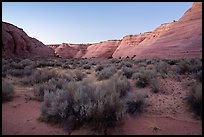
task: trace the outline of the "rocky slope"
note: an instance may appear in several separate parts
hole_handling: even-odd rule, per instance
[[[157,28],[151,32],[146,32],[142,34],[134,35],[129,35],[122,38],[122,40],[110,40],[102,42],[89,45],[84,45],[82,50],[75,44],[76,48],[68,46],[62,45],[55,49],[56,55],[63,57],[71,57],[94,58],[107,58],[111,57],[116,58],[123,57],[121,58],[130,57],[134,57],[139,58],[146,57],[144,58],[153,57],[175,57],[196,56],[200,56],[202,53],[202,2],[194,2],[191,8],[185,12],[185,14],[177,21],[162,24]]]
[[[61,43],[63,44],[58,45],[60,46],[54,47],[55,51],[55,55],[59,57],[70,58],[81,58],[85,53],[89,45],[90,44],[71,44]]]
[[[22,56],[54,56],[54,50],[48,47],[41,42],[34,38],[29,37],[23,30],[11,24],[4,22],[2,22],[2,57]]]
[[[121,43],[113,54],[113,57],[128,57],[126,56],[133,57],[133,56],[140,57],[164,57],[187,56],[198,56],[202,54],[202,3],[200,2],[198,3],[193,3],[192,7],[188,10],[185,13],[177,22],[173,22],[161,25],[160,27],[149,33],[145,33],[141,35],[136,35],[131,37],[129,36],[123,38]]]
[[[23,56],[27,55],[32,56],[36,55],[43,56],[55,56],[67,58],[109,58],[111,57],[116,58],[123,57],[121,58],[130,57],[142,58],[155,57],[174,57],[197,56],[201,56],[202,52],[202,2],[194,2],[190,9],[187,10],[181,18],[177,21],[163,24],[151,32],[146,32],[142,34],[134,35],[129,35],[122,38],[122,40],[110,40],[98,43],[90,44],[68,44],[64,43],[60,44],[54,44],[45,46],[44,44],[37,40],[28,36],[23,30],[13,25],[6,23],[2,22],[2,39],[3,43],[2,52],[3,57],[17,55]]]
[[[87,51],[83,57],[84,58],[108,58],[112,57],[112,55],[120,43],[122,41],[118,40],[109,40],[107,41],[106,41],[90,45],[87,49]]]

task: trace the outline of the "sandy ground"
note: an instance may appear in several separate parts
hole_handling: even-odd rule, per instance
[[[127,115],[124,118],[121,126],[117,127],[118,128],[108,130],[108,134],[139,135],[166,135],[170,134],[173,135],[177,134],[182,135],[202,134],[202,121],[195,118],[193,114],[188,111],[183,98],[189,90],[183,88],[180,82],[174,81],[170,79],[163,79],[160,83],[161,88],[161,92],[156,94],[151,92],[151,89],[147,88],[142,89],[132,88],[132,92],[143,92],[149,96],[145,99],[147,106],[142,114],[134,117]],[[13,100],[2,104],[2,135],[24,135],[28,134],[33,135],[65,135],[72,134],[70,135],[83,134],[96,134],[86,129],[82,129],[73,131],[69,133],[61,128],[55,127],[37,120],[40,115],[40,102],[33,100],[29,100],[29,96],[31,95],[31,88],[18,87],[15,87],[15,96]]]

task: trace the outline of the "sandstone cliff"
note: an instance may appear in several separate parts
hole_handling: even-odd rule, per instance
[[[195,2],[197,3],[193,3],[192,7],[188,10],[185,13],[177,22],[174,22],[161,25],[160,27],[154,30],[154,31],[147,34],[138,35],[139,36],[133,36],[133,38],[128,37],[128,38],[124,37],[122,40],[121,45],[119,45],[115,52],[114,51],[113,57],[127,57],[127,56],[131,57],[135,56],[138,57],[164,57],[187,56],[200,56],[202,53],[202,2]],[[133,41],[137,40],[138,38],[139,43]],[[143,35],[144,37],[140,38]],[[129,44],[129,43],[133,43],[134,44]]]
[[[16,55],[23,56],[37,56],[35,55],[44,56],[57,56],[67,58],[109,58],[111,57],[116,58],[123,57],[121,58],[130,57],[142,58],[155,57],[174,57],[197,56],[201,56],[202,52],[202,2],[194,2],[190,9],[187,10],[184,14],[178,21],[167,23],[162,24],[157,28],[151,32],[146,32],[142,34],[125,36],[120,40],[110,40],[98,43],[90,44],[68,44],[64,43],[60,44],[54,44],[45,46],[42,42],[30,37],[21,29],[13,25],[6,23],[2,22],[2,53],[3,57],[7,57]]]
[[[54,56],[54,50],[48,47],[41,42],[34,38],[29,37],[23,30],[13,25],[8,23],[2,22],[2,57],[6,57],[21,56],[30,56],[28,57],[35,56]]]
[[[162,24],[157,28],[151,32],[146,32],[141,34],[124,36],[121,40],[110,40],[102,42],[89,45],[83,45],[82,51],[77,45],[73,45],[73,47],[69,46],[60,46],[54,50],[58,56],[65,57],[71,57],[94,58],[107,58],[111,57],[116,58],[123,57],[121,58],[130,57],[142,58],[155,57],[172,57],[195,56],[201,56],[202,52],[202,2],[195,2],[190,9],[186,11],[184,15],[177,21]]]

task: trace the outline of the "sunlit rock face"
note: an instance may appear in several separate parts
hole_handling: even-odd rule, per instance
[[[132,57],[136,58],[169,57],[177,57],[202,56],[202,2],[194,2],[192,6],[190,7],[178,21],[174,21],[167,23],[162,24],[154,30],[150,32],[146,32],[141,34],[124,36],[121,40],[110,40],[92,44],[69,44],[65,43],[59,44],[45,45],[41,42],[34,38],[29,37],[23,30],[13,25],[8,23],[2,22],[2,57],[9,57],[18,55],[21,56],[56,56],[66,58],[121,58]]]
[[[115,58],[122,57],[148,57],[170,57],[193,56],[201,56],[202,52],[202,2],[195,2],[190,9],[187,10],[184,14],[178,21],[169,23],[163,24],[153,31],[139,35],[127,36],[123,38],[121,43],[113,54],[114,59]]]
[[[82,58],[84,54],[85,54],[87,49],[90,44],[71,44],[63,43],[53,49],[55,50],[55,55],[59,57],[66,58]]]
[[[2,57],[6,57],[23,56],[30,56],[28,57],[37,56],[46,56],[46,57],[50,56],[54,56],[54,50],[48,47],[38,40],[34,38],[29,37],[23,30],[23,29],[17,27],[11,24],[4,22],[2,22]]]
[[[112,55],[116,49],[119,45],[121,41],[119,40],[109,40],[107,41],[106,41],[90,45],[87,49],[87,51],[85,55],[84,54],[83,58],[108,58],[112,57]]]

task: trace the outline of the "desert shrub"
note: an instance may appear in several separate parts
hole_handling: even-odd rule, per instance
[[[114,127],[119,120],[123,115],[123,103],[119,97],[119,93],[114,86],[109,86],[113,84],[109,80],[102,83],[98,85],[91,84],[91,82],[84,80],[85,81],[75,82],[72,81],[64,86],[63,90],[58,90],[55,92],[45,92],[44,100],[41,106],[41,114],[44,120],[49,122],[58,123],[63,123],[66,129],[75,129],[85,124],[91,127],[92,129],[100,132],[103,131],[105,132],[108,127]]]
[[[142,70],[141,72],[137,73],[136,77],[137,75],[136,86],[144,88],[145,87],[148,85],[149,85],[151,79],[156,77],[156,72],[151,70]]]
[[[33,62],[33,61],[29,59],[24,59],[20,61],[19,64],[21,64],[23,67],[28,66],[34,63]]]
[[[12,69],[10,65],[9,64],[5,64],[3,65],[2,66],[2,72],[6,72],[5,73],[9,70]]]
[[[170,76],[174,79],[178,81],[180,81],[181,80],[180,75],[179,73],[180,69],[177,65],[172,65],[170,73],[171,75]]]
[[[50,79],[54,77],[57,77],[57,73],[56,75],[55,71],[49,71],[35,70],[30,76],[22,78],[20,81],[22,84],[27,85],[32,85],[40,83],[46,82]]]
[[[195,78],[201,82],[202,82],[202,70],[199,71],[194,74],[194,76]]]
[[[153,93],[158,93],[160,89],[158,83],[158,79],[156,78],[152,78],[154,79],[151,79],[149,83],[150,83],[150,87],[151,87]]]
[[[86,64],[82,66],[84,67],[82,68],[86,69],[90,69],[92,67],[88,64]]]
[[[202,60],[201,62],[199,58],[191,58],[187,60],[187,61],[189,65],[189,69],[190,73],[192,73],[193,74],[198,72],[198,71],[202,70]]]
[[[136,80],[140,77],[141,73],[137,71],[132,74],[132,79],[135,80]]]
[[[147,66],[147,64],[144,60],[144,62],[139,62],[138,64],[138,68],[145,67]]]
[[[129,92],[126,98],[125,103],[126,101],[125,108],[127,109],[125,109],[127,113],[129,113],[133,115],[137,115],[137,114],[142,112],[144,108],[144,96],[142,94]]]
[[[102,65],[98,65],[98,67],[97,65],[95,71],[98,72],[96,71],[101,71],[104,67]]]
[[[63,63],[62,68],[66,69],[70,69],[70,68],[69,64],[64,64]]]
[[[127,93],[128,91],[129,93],[130,88],[130,84],[128,80],[125,76],[120,76],[116,75],[116,76],[111,77],[109,84],[112,84],[107,87],[114,87],[115,90],[116,88],[116,92],[119,93],[120,97],[124,97]]]
[[[177,62],[178,61],[174,59],[171,59],[167,60],[167,63],[170,65],[175,65]]]
[[[161,61],[157,64],[156,68],[157,72],[159,72],[162,76],[163,77],[168,74],[168,64],[166,62],[162,61]]]
[[[192,74],[196,79],[201,80],[202,78],[202,62],[197,58],[189,58],[185,59],[181,59],[177,60],[177,64],[173,65],[172,64],[171,71],[173,78],[177,79],[175,80],[180,80],[179,75],[187,75]]]
[[[51,78],[50,80],[44,83],[35,84],[33,89],[34,95],[34,99],[38,100],[39,101],[43,101],[44,95],[44,93],[45,91],[50,92],[54,92],[58,89],[63,89],[64,85],[66,85],[70,80],[63,79],[59,78]]]
[[[33,88],[34,98],[35,99],[39,101],[43,101],[44,96],[44,92],[46,91],[49,92],[48,89],[48,88],[53,88],[55,90],[56,90],[56,86],[54,85],[48,86],[50,87],[48,87],[47,83],[44,83],[40,84],[35,84]],[[54,86],[54,88],[52,87]]]
[[[82,72],[80,70],[76,70],[75,69],[73,78],[77,81],[81,81],[86,75]]]
[[[48,122],[58,124],[60,124],[67,116],[68,118],[67,114],[66,114],[69,108],[69,105],[73,102],[73,97],[70,96],[69,93],[63,90],[59,90],[59,89],[54,92],[45,91],[44,94],[44,100],[41,105],[41,110],[42,120]],[[69,103],[70,101],[70,104]]]
[[[11,68],[14,69],[23,69],[24,67],[22,64],[14,62],[13,61],[10,65]]]
[[[37,60],[36,65],[36,67],[42,68],[45,67],[54,67],[55,65],[55,67],[63,65],[59,62],[57,62],[47,59],[43,59],[45,58]]]
[[[124,75],[128,78],[131,78],[133,73],[134,73],[134,70],[132,68],[126,67],[124,67],[122,68],[123,74]]]
[[[130,67],[132,67],[132,63],[128,61],[122,61],[123,66]]]
[[[121,61],[122,60],[115,58],[110,59],[111,61],[111,63],[116,64],[120,63]]]
[[[7,71],[6,74],[11,75],[15,77],[20,77],[27,76],[31,75],[32,71],[32,69],[11,69]]]
[[[2,102],[9,101],[13,98],[14,91],[13,86],[9,83],[2,80]]]
[[[104,69],[96,73],[96,76],[98,80],[102,80],[110,78],[111,76],[115,74],[117,70],[116,70],[115,66],[111,66],[111,67],[104,68]]]
[[[202,117],[202,83],[196,83],[192,88],[192,92],[191,92],[187,95],[187,99],[188,103],[190,106],[190,107],[195,113],[196,114]]]

